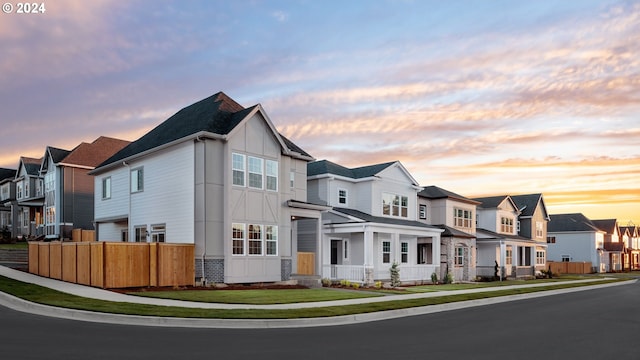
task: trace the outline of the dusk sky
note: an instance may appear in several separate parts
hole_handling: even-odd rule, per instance
[[[640,226],[640,1],[383,1],[379,0],[297,1],[84,1],[44,0],[45,14],[0,13],[0,167],[16,168],[20,156],[41,157],[47,145],[68,149],[103,135],[133,141],[184,107],[221,90],[246,107],[261,103],[278,130],[315,157],[350,167],[399,160],[422,186],[435,185],[468,197],[542,192],[551,213],[581,212],[593,219],[616,218],[624,226],[631,220]]]

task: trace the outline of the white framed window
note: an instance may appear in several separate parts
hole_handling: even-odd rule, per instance
[[[252,224],[248,224],[248,243],[249,255],[262,255],[263,238],[262,235],[262,225]]]
[[[505,264],[510,266],[511,264],[512,266],[512,262],[513,256],[512,249],[506,249],[505,252]]]
[[[408,255],[409,249],[409,243],[407,242],[401,242],[401,263],[408,263],[409,253]]]
[[[232,156],[232,181],[233,185],[240,186],[245,186],[245,156],[241,154],[233,153]]]
[[[102,179],[102,198],[103,200],[110,199],[111,197],[111,177],[107,177]]]
[[[272,191],[278,191],[278,162],[273,160],[266,160],[265,164],[266,170],[265,168],[266,176],[266,189]]]
[[[554,236],[548,236],[547,239],[547,243],[556,243],[556,237]]]
[[[136,226],[134,227],[135,235],[134,241],[137,242],[147,242],[147,229],[145,225],[141,225],[143,226]]]
[[[291,171],[290,174],[290,188],[293,189],[295,188],[295,179],[296,175],[294,171]]]
[[[427,219],[427,206],[423,204],[420,204],[419,207],[419,218],[422,219]]]
[[[382,244],[382,259],[383,263],[390,263],[391,247],[391,243],[388,241],[383,241]]]
[[[571,258],[570,255],[561,255],[561,261],[564,262],[570,262]]]
[[[545,263],[546,256],[545,258],[545,251],[536,251],[536,264],[539,265],[545,265],[546,261]]]
[[[44,193],[44,180],[41,178],[40,178],[36,180],[35,188],[36,186],[36,196],[42,196]]]
[[[513,234],[514,232],[514,221],[512,218],[502,217],[501,218],[501,231],[502,233],[506,233]]]
[[[387,193],[382,193],[382,211],[383,215],[398,217],[408,217],[408,197]]]
[[[344,260],[348,260],[349,258],[349,241],[345,239],[344,241],[343,239],[343,258]]]
[[[248,187],[258,189],[263,189],[263,159],[249,156],[248,159]]]
[[[347,201],[347,190],[345,189],[338,189],[338,203],[346,206],[348,202]]]
[[[271,255],[275,256],[278,255],[278,227],[271,225],[265,225],[265,239],[266,255]]]
[[[153,224],[155,225],[151,225],[151,242],[158,243],[164,243],[166,240],[166,224]]]
[[[128,242],[129,240],[129,230],[127,229],[123,229],[121,232],[121,241],[124,242]]]
[[[46,207],[45,212],[45,223],[48,224],[55,224],[55,207],[53,206],[49,207]]]
[[[454,208],[454,226],[459,227],[468,228],[472,228],[472,225],[473,213],[471,210],[458,208]]]
[[[130,175],[131,193],[142,192],[144,189],[144,171],[143,167],[138,167],[140,168],[135,168],[130,171]]]
[[[543,238],[544,229],[544,225],[543,222],[536,222],[536,238]]]
[[[521,229],[521,225],[520,221],[516,221],[516,229],[517,233],[520,233]]]
[[[245,224],[234,223],[232,226],[232,255],[245,255]]]
[[[24,198],[29,198],[30,196],[29,185],[30,181],[29,178],[27,178],[24,183]]]
[[[23,197],[23,181],[21,181],[17,183],[16,188],[16,195],[17,199],[22,199]]]
[[[459,246],[456,246],[454,250],[454,265],[457,266],[463,266],[464,264],[464,248]]]

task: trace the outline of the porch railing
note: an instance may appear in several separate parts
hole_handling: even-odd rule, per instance
[[[366,267],[363,265],[324,265],[322,277],[336,281],[337,280],[348,280],[352,282],[365,282]],[[437,265],[400,265],[400,281],[430,281],[432,273],[437,271]],[[374,280],[385,279],[390,279],[390,274],[389,269],[379,269],[374,272]]]
[[[365,271],[366,267],[363,265],[324,265],[322,277],[327,278],[333,280],[348,280],[352,282],[364,282],[365,276]]]
[[[400,273],[400,281],[431,281],[431,277],[434,272],[440,277],[437,271],[437,265],[399,265]],[[391,277],[388,271],[385,278]]]

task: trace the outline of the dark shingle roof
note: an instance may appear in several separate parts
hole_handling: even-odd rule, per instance
[[[522,241],[534,241],[529,238],[523,237],[519,235],[507,234],[498,233],[487,229],[481,228],[477,228],[476,231],[478,233],[483,233],[490,236],[488,239],[508,239]],[[477,240],[482,240],[488,238],[483,238],[477,237]]]
[[[592,223],[599,229],[606,232],[608,234],[614,234],[617,226],[617,220],[615,219],[603,219],[599,220],[592,220]]]
[[[536,208],[543,194],[538,193],[538,194],[514,195],[510,196],[518,208],[518,210],[522,210],[521,216],[533,216]]]
[[[7,179],[14,179],[16,174],[16,170],[14,169],[0,168],[0,181]]]
[[[486,208],[497,208],[507,196],[508,195],[499,195],[501,196],[496,196],[477,198],[473,198],[472,200],[476,201],[481,203],[479,207]]]
[[[246,109],[221,91],[211,96],[188,106],[177,112],[159,125],[100,164],[98,167],[121,161],[130,157],[200,132],[207,132],[222,135],[227,135],[250,113],[260,105],[255,105]],[[287,139],[282,139],[289,149],[302,155],[310,157],[307,153]]]
[[[42,159],[38,159],[25,157],[22,157],[21,160],[26,171],[28,175],[38,176],[39,174],[40,168],[42,161]]]
[[[307,175],[311,176],[323,174],[332,174],[355,179],[370,177],[375,175],[395,163],[396,161],[354,168],[347,168],[327,160],[322,160],[308,163],[307,168]]]
[[[434,225],[437,227],[446,230],[440,235],[443,237],[449,237],[468,238],[475,238],[475,236],[471,234],[458,230],[452,227],[445,225],[442,224],[438,225]]]
[[[450,198],[466,202],[477,203],[476,201],[470,199],[463,196],[441,188],[436,186],[428,186],[418,193],[419,196],[430,199],[437,199]]]
[[[553,214],[549,216],[551,220],[548,224],[547,233],[555,232],[580,231],[587,231],[591,232],[596,231],[601,231],[593,223],[593,222],[581,213],[573,213],[569,214]]]
[[[68,156],[71,151],[57,148],[49,146],[48,149],[49,152],[55,164],[61,161],[67,156]]]
[[[346,208],[342,208],[334,207],[333,210],[337,211],[344,214],[360,219],[366,222],[379,223],[419,227],[433,229],[441,229],[435,226],[416,221],[399,219],[384,217],[374,216],[357,210]]]

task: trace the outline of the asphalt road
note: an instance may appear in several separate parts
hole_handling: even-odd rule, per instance
[[[243,330],[196,329],[109,325],[43,317],[17,312],[0,306],[0,359],[118,359],[306,359],[487,359],[640,359],[640,283],[551,296],[405,318],[345,326],[289,329]]]

